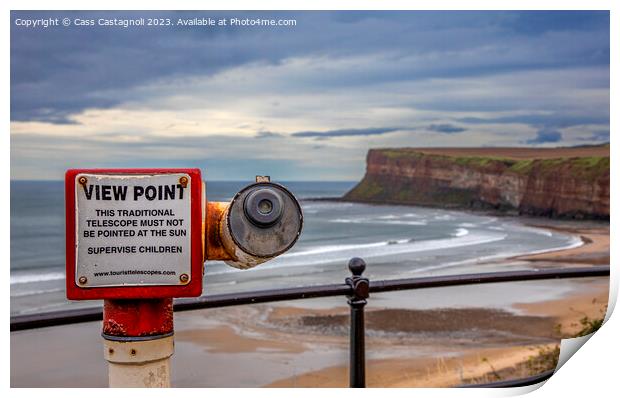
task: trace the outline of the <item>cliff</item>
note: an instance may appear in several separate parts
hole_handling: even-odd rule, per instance
[[[402,204],[471,209],[493,209],[527,215],[580,219],[609,219],[609,194],[610,188],[609,145],[591,147],[538,149],[516,148],[429,148],[373,149],[368,152],[366,173],[362,181],[343,197],[344,200],[378,203]]]

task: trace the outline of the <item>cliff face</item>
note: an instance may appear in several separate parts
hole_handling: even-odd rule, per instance
[[[590,219],[609,219],[609,156],[517,158],[480,156],[456,156],[453,152],[448,155],[429,153],[412,149],[376,149],[368,152],[366,174],[361,182],[344,196],[345,200],[355,201],[420,205],[440,207],[509,210],[523,214],[563,218]]]

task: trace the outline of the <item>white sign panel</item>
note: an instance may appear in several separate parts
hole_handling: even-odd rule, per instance
[[[182,285],[188,283],[191,272],[191,213],[190,176],[185,173],[151,175],[117,175],[77,174],[76,181],[76,284],[82,287],[153,285]]]

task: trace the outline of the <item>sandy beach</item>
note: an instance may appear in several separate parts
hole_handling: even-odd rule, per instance
[[[610,249],[610,240],[609,227],[584,227],[576,225],[567,226],[559,227],[561,226],[538,224],[530,224],[531,226],[538,227],[571,234],[579,236],[585,244],[577,248],[517,257],[519,259],[534,262],[555,262],[569,264],[609,265],[610,261],[609,255]]]
[[[562,285],[561,294],[539,296],[553,298],[535,301],[523,299],[524,282],[501,284],[510,305],[482,307],[473,299],[479,286],[450,292],[463,305],[446,307],[441,302],[422,308],[395,308],[390,304],[402,299],[402,292],[390,299],[390,294],[370,297],[367,309],[367,384],[371,387],[448,387],[470,382],[481,382],[527,376],[526,360],[545,348],[552,349],[563,336],[571,335],[580,329],[579,320],[586,316],[592,319],[604,316],[608,294],[609,278],[589,278],[577,280],[552,280],[526,285],[540,292],[549,292]],[[348,382],[348,309],[344,298],[316,299],[312,305],[293,305],[289,302],[194,311],[175,314],[176,353],[173,357],[173,385],[180,387],[346,387]],[[11,386],[16,387],[56,387],[85,386],[102,387],[107,384],[106,364],[101,353],[100,323],[85,324],[11,333]],[[507,268],[515,261],[535,268],[609,263],[609,225],[567,226],[554,223],[543,227],[581,236],[585,245],[576,248],[504,260]],[[417,301],[425,292],[408,292],[413,301]],[[73,372],[58,368],[57,363],[67,363]],[[79,349],[67,350],[77,344]]]

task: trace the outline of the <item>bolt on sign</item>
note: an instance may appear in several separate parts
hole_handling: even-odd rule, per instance
[[[69,170],[66,174],[66,188],[67,298],[72,299],[147,298],[200,296],[202,290],[204,199],[204,187],[199,169],[117,169],[113,170]]]

